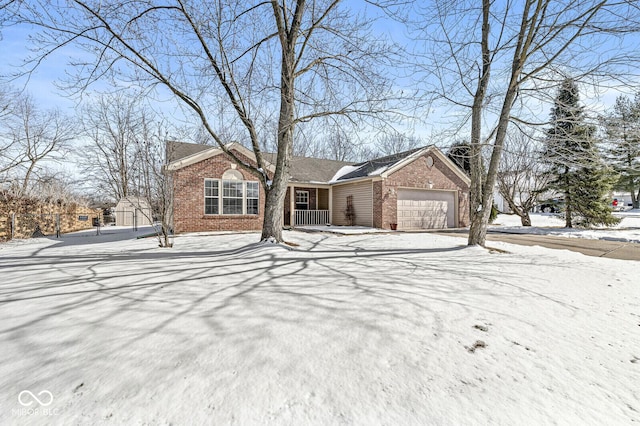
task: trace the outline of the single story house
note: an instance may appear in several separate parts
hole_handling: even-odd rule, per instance
[[[469,225],[469,194],[470,180],[466,174],[433,145],[356,164],[347,162],[301,157],[294,157],[291,165],[290,180],[285,199],[283,223],[287,226],[322,225],[355,225],[390,229],[409,230],[464,227]],[[174,228],[177,233],[225,230],[260,230],[262,226],[265,197],[264,191],[255,177],[232,161],[221,149],[211,146],[178,142],[167,142],[167,172],[172,174]],[[235,142],[227,146],[243,161],[255,164],[255,157],[252,151]],[[275,154],[265,154],[265,160],[275,162]],[[268,165],[266,173],[273,173],[275,167]]]

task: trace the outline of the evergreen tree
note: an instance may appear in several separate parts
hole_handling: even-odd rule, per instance
[[[640,93],[637,93],[633,102],[627,96],[619,96],[616,100],[613,111],[605,117],[604,121],[608,142],[606,153],[608,162],[620,176],[615,185],[616,189],[631,193],[633,208],[640,208]]]
[[[470,144],[464,141],[460,141],[453,144],[448,150],[447,157],[451,160],[461,169],[469,176],[471,172],[471,149]]]
[[[613,225],[619,221],[611,214],[608,197],[616,178],[603,161],[598,150],[595,137],[595,127],[586,123],[583,107],[579,103],[579,94],[577,86],[572,79],[565,79],[560,87],[551,112],[550,128],[548,129],[543,156],[549,167],[549,172],[553,176],[550,181],[550,188],[564,194],[566,227],[571,228],[575,224],[583,226],[603,225]]]

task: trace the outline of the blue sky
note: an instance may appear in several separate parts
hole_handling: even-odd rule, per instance
[[[56,82],[65,77],[69,58],[82,53],[70,47],[56,52],[46,59],[31,76],[28,80],[24,77],[12,82],[13,86],[20,89],[25,88],[34,97],[41,107],[46,108],[58,107],[72,115],[76,101],[65,96],[64,92],[56,87]],[[29,46],[28,36],[34,28],[20,27],[10,27],[2,29],[2,40],[0,40],[0,49],[3,53],[3,59],[0,64],[0,75],[5,76],[12,74],[16,69],[11,67],[19,64],[29,53]],[[406,30],[401,24],[385,18],[383,14],[371,6],[355,1],[349,1],[350,4],[360,4],[369,14],[374,13],[381,18],[374,26],[375,30],[385,34],[399,44],[405,44],[410,43],[406,36]],[[600,89],[598,94],[587,86],[583,86],[582,100],[591,110],[602,111],[612,105],[620,91],[613,89]],[[419,136],[427,137],[432,133],[445,127],[451,111],[446,104],[434,105],[428,113],[428,125],[414,127]],[[637,35],[626,40],[625,45],[637,45],[640,40]],[[540,104],[538,108],[542,117],[548,114],[548,106]],[[400,79],[397,84],[402,85],[411,80],[405,79]],[[634,92],[636,88],[627,88],[626,92],[630,94]],[[406,87],[407,91],[414,88]],[[426,111],[421,115],[426,115]]]
[[[65,77],[65,72],[72,50],[71,48],[66,48],[56,52],[40,64],[36,70],[28,76],[23,76],[16,79],[9,79],[9,77],[17,73],[27,57],[31,54],[30,50],[32,45],[29,40],[29,35],[33,33],[36,29],[25,26],[11,27],[2,29],[2,39],[0,39],[0,49],[3,53],[3,59],[0,65],[0,76],[16,89],[28,91],[42,108],[59,108],[71,114],[75,106],[75,101],[71,99],[56,87],[56,83]]]

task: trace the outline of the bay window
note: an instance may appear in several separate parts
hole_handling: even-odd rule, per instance
[[[259,182],[237,180],[211,179],[205,179],[204,185],[205,191],[204,197],[205,203],[205,214],[208,215],[259,215]]]

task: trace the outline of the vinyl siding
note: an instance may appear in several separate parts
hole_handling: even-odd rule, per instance
[[[367,181],[341,185],[337,185],[333,187],[333,201],[332,224],[339,225],[349,225],[345,213],[347,206],[347,198],[349,195],[353,196],[353,204],[355,215],[355,220],[354,224],[360,226],[373,226],[373,200],[372,181]]]

